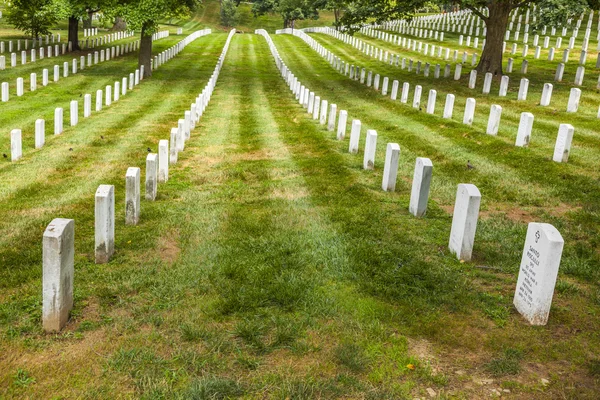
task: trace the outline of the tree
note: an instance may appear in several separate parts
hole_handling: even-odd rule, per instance
[[[230,27],[235,25],[237,21],[237,5],[235,0],[221,0],[220,11],[221,24],[225,26]]]
[[[283,20],[283,27],[286,28],[290,27],[294,28],[295,21],[309,19],[318,19],[319,15],[318,10],[325,8],[327,0],[256,0],[253,4],[252,11],[255,17],[261,15],[273,12],[280,14]]]
[[[120,0],[120,5],[117,11],[118,15],[125,19],[130,29],[135,30],[141,30],[141,41],[139,55],[139,66],[144,65],[144,77],[150,77],[152,74],[151,68],[152,54],[152,36],[158,29],[158,21],[171,18],[179,18],[187,16],[200,4],[200,0]]]
[[[491,72],[495,75],[502,75],[503,43],[510,13],[515,9],[528,7],[534,4],[538,5],[540,24],[564,24],[568,19],[580,14],[587,5],[597,7],[599,0],[457,0],[453,1],[437,1],[441,4],[451,3],[467,9],[482,19],[487,26],[485,47],[476,68],[479,73]],[[425,0],[356,0],[348,5],[348,9],[341,18],[341,23],[351,34],[359,29],[361,25],[370,20],[378,22],[411,17],[416,9],[421,7],[430,2]]]
[[[80,20],[89,21],[89,25],[91,28],[91,19],[93,14],[102,11],[106,13],[110,12],[117,4],[117,0],[63,0],[65,11],[68,16],[68,41],[72,43],[72,50],[79,50],[78,32]]]
[[[34,38],[43,35],[50,34],[49,28],[59,20],[60,16],[60,8],[55,0],[12,0],[8,5],[7,19],[10,24]]]
[[[340,19],[344,12],[347,10],[349,1],[347,0],[328,0],[325,8],[332,11],[334,15],[334,24],[333,22],[334,27],[339,28],[341,27],[341,23]]]

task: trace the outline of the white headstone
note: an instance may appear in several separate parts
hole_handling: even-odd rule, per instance
[[[413,100],[413,108],[418,108],[420,107],[422,91],[422,86],[420,85],[416,85],[415,88]]]
[[[443,118],[447,119],[451,119],[453,114],[453,110],[455,98],[455,95],[451,94],[446,95],[446,100],[444,109]]]
[[[467,98],[465,110],[463,119],[463,123],[468,125],[472,125],[474,117],[474,115],[476,104],[476,100],[473,98]]]
[[[453,217],[449,243],[449,248],[452,253],[456,255],[459,260],[470,261],[471,259],[477,225],[481,195],[477,187],[471,184],[459,184],[456,197]]]
[[[129,225],[138,225],[140,214],[140,168],[136,167],[128,167],[126,174],[126,186],[125,223]]]
[[[567,112],[569,113],[573,113],[577,112],[582,92],[581,89],[576,88],[572,88],[570,92],[570,95],[568,101]]]
[[[22,134],[21,129],[12,129],[11,132],[11,161],[15,161],[19,160],[22,156]]]
[[[168,182],[169,164],[169,140],[160,140],[158,148],[158,182]]]
[[[158,155],[153,153],[147,155],[146,163],[145,192],[145,199],[153,201],[156,199],[157,189]]]
[[[401,102],[403,103],[407,103],[410,88],[410,84],[408,82],[404,82],[403,84],[401,96]]]
[[[345,110],[340,110],[338,121],[337,130],[337,139],[340,140],[344,139],[346,130],[347,120],[347,111]]]
[[[490,135],[497,135],[499,127],[502,111],[502,107],[499,105],[492,105],[490,111],[486,133]]]
[[[327,129],[329,131],[333,131],[335,128],[335,123],[337,111],[337,105],[335,104],[331,104],[330,106],[328,122]]]
[[[522,78],[520,84],[520,86],[517,100],[521,100],[522,101],[527,99],[528,88],[529,84],[529,80],[526,78]]]
[[[553,157],[553,161],[558,162],[567,162],[569,157],[570,149],[573,137],[574,131],[574,127],[569,124],[560,124],[559,130],[555,146]]]
[[[523,112],[521,115],[515,146],[523,147],[528,145],[530,141],[531,137],[531,133],[533,125],[534,119],[534,114],[527,112]]]
[[[178,130],[177,128],[173,128],[171,129],[170,138],[170,145],[169,162],[170,164],[174,164],[177,162],[178,158],[177,140],[178,136]]]
[[[349,152],[352,153],[356,153],[358,152],[360,136],[361,126],[361,121],[359,120],[353,120],[352,122],[350,138],[349,145]]]
[[[531,325],[546,325],[548,318],[564,245],[564,240],[556,228],[550,224],[531,222],[528,226],[513,303],[521,315],[526,318]]]
[[[367,130],[366,136],[364,157],[363,160],[363,169],[374,169],[375,156],[376,152],[377,136],[377,132],[374,130]]]
[[[507,75],[503,75],[505,76],[502,76],[500,85],[499,94],[500,97],[504,97],[507,95],[509,80],[509,76]]]
[[[328,101],[326,100],[322,100],[320,109],[321,108],[320,112],[319,121],[320,125],[325,125],[326,121],[327,121],[327,117]]]
[[[35,122],[35,148],[42,148],[45,142],[45,120],[43,119],[37,119]]]
[[[399,159],[400,155],[400,146],[396,143],[388,143],[387,145],[383,175],[382,184],[382,189],[385,191],[395,191],[396,181],[397,176]]]
[[[545,83],[543,87],[542,95],[540,103],[541,106],[549,106],[551,100],[553,88],[553,85],[549,83]]]
[[[95,196],[95,263],[99,264],[108,263],[114,252],[114,221],[115,217],[114,212],[114,185],[100,185],[97,190]]]
[[[421,217],[425,215],[427,209],[428,199],[432,174],[432,163],[430,159],[417,157],[413,178],[411,194],[409,208],[409,212],[416,217]]]

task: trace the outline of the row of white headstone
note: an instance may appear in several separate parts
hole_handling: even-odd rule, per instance
[[[429,43],[425,43],[412,39],[395,35],[391,35],[388,33],[370,29],[365,29],[363,33],[369,36],[377,38],[405,48],[414,51],[422,52],[427,56],[429,53]],[[543,43],[543,49],[549,49],[548,56],[548,61],[553,61],[556,49],[560,49],[562,45],[562,37],[557,37],[556,47],[549,47],[550,43],[550,37],[546,36]],[[541,55],[542,47],[539,43],[540,35],[535,35],[533,40],[534,54],[534,59],[540,59]],[[587,42],[584,41],[580,53],[579,62],[582,66],[586,64],[588,56]],[[563,52],[563,63],[568,62],[571,51],[575,46],[575,37],[572,37],[567,48]],[[475,38],[471,46],[471,36],[467,36],[466,41],[466,47],[479,48],[479,38]],[[522,47],[522,57],[529,57],[529,49],[528,40],[526,40]],[[518,47],[518,43],[512,43],[510,53],[513,55],[517,54]],[[503,46],[503,53],[507,51],[508,31]],[[448,60],[452,48],[446,47],[446,60]],[[438,45],[438,57],[442,57],[443,48]],[[459,35],[458,46],[463,46],[463,36]],[[436,47],[435,45],[431,45],[431,57],[434,56]],[[456,60],[459,50],[454,49],[454,62]],[[481,49],[485,48],[485,38],[481,43]],[[467,52],[463,52],[463,60],[467,58]],[[597,47],[600,51],[600,40]],[[600,54],[597,60],[600,61]],[[422,36],[417,37],[422,38]]]
[[[135,31],[119,31],[112,33],[94,38],[86,38],[84,42],[84,40],[79,40],[79,45],[81,49],[88,49],[93,48],[111,43],[114,41],[120,40],[131,37],[135,35]]]
[[[84,28],[83,31],[83,35],[84,37],[88,37],[98,35],[98,28]]]
[[[514,300],[515,308],[533,325],[546,325],[564,243],[560,234],[552,225],[540,223],[529,223]],[[449,240],[449,250],[461,260],[471,261],[481,199],[480,191],[474,184],[458,184]],[[329,117],[327,118],[328,101],[322,99],[303,85],[282,60],[275,46],[267,32],[262,29],[255,32],[265,37],[282,76],[295,97],[313,119],[324,125],[327,119],[327,131],[335,131],[337,104],[329,104]],[[423,157],[417,157],[415,165],[408,212],[417,217],[422,217],[426,213],[433,168],[431,160]],[[396,143],[387,143],[382,182],[383,191],[395,191],[400,153],[400,146]],[[367,130],[363,162],[363,169],[374,169],[377,134],[375,130]],[[357,153],[360,139],[361,121],[354,119],[351,125],[349,153]],[[340,110],[337,122],[336,138],[341,141],[345,136],[348,114],[346,110]]]
[[[56,218],[49,224],[43,236],[43,281],[42,324],[45,331],[50,332],[60,331],[67,323],[73,306],[74,274],[74,220],[70,219]],[[185,118],[178,121],[178,127],[171,130],[170,142],[166,140],[159,140],[158,154],[149,154],[146,158],[145,197],[148,201],[155,201],[157,194],[158,182],[168,182],[169,165],[177,162],[178,152],[183,150],[185,140],[190,138],[190,132],[194,129],[209,101],[217,81],[231,38],[236,31],[232,30],[229,35],[211,78],[202,92],[191,105],[190,110],[184,113]],[[99,185],[95,195],[95,263],[100,264],[109,262],[115,252],[115,192],[114,185]],[[141,171],[139,167],[129,167],[126,172],[125,179],[126,196],[125,203],[125,224],[138,225],[140,217],[140,177]],[[188,37],[201,37],[193,34]]]
[[[12,40],[6,41],[0,41],[0,53],[4,53],[7,47],[8,47],[8,52],[12,53],[15,46],[14,45]],[[54,34],[45,36],[45,45],[47,46],[51,43],[59,43],[61,36],[59,32],[58,34],[54,35]],[[22,42],[24,50],[28,50],[29,44],[29,39],[16,39],[16,50],[21,52]],[[32,44],[31,49],[44,46],[44,42],[41,37],[36,38],[32,39]],[[7,42],[8,46],[6,46]]]
[[[157,68],[164,63],[171,59],[190,43],[198,38],[209,34],[212,32],[211,29],[204,29],[195,32],[189,35],[184,39],[173,46],[163,51],[155,56],[151,64],[151,71]]]
[[[440,32],[455,32],[467,34],[467,26],[469,29],[468,34],[478,36],[480,35],[485,36],[485,29],[482,33],[478,26],[486,24],[480,17],[469,10],[465,10],[453,13],[437,14],[414,18],[410,20],[397,20],[385,22],[381,24],[377,24],[369,25],[372,27],[381,28],[405,34],[409,32],[413,32],[417,28],[424,28]],[[520,15],[515,30],[520,33],[523,20],[523,12],[525,15],[525,19],[524,30],[525,34],[529,33],[529,16],[530,10],[526,7]],[[572,28],[572,36],[577,37],[585,14],[584,12],[577,21],[575,28]],[[514,24],[516,16],[520,13],[518,8],[511,12],[512,18],[508,25],[509,32],[515,28]],[[594,13],[592,9],[589,14],[586,31],[587,38],[593,24],[593,17]],[[557,26],[551,26],[551,35],[555,37],[557,30]],[[568,26],[562,26],[562,36],[567,36]],[[542,35],[546,35],[547,30],[547,26],[542,26]],[[568,19],[567,25],[572,25],[572,20]],[[480,11],[485,14],[486,9],[482,8]],[[533,15],[533,22],[536,22],[536,15]],[[600,25],[598,28],[600,40]],[[473,31],[475,23],[477,28]],[[518,40],[518,34],[515,39]]]
[[[106,105],[110,105],[112,101],[118,101],[120,92],[121,96],[126,94],[128,85],[130,90],[142,80],[144,75],[144,67],[143,65],[133,73],[129,73],[129,78],[124,77],[121,82],[117,81],[114,85],[114,92],[112,86],[106,86],[106,93],[105,97]],[[175,45],[166,50],[165,52],[172,55],[167,61],[176,55],[192,41],[200,37],[211,33],[211,29],[204,29],[193,33]],[[22,156],[22,133],[21,129],[13,129],[11,132],[11,161],[18,161]],[[35,143],[35,148],[41,148],[45,142],[45,122],[42,120],[36,120]],[[63,133],[63,108],[55,108],[54,135]],[[77,125],[79,118],[78,101],[74,100],[70,102],[70,122],[71,126]],[[84,95],[84,118],[91,116],[91,94]],[[102,102],[103,93],[101,89],[96,92],[96,111],[102,110]],[[4,90],[9,91],[7,87],[3,82],[2,87],[2,96],[4,96]],[[67,64],[64,68],[68,68]]]
[[[359,80],[359,69],[354,67],[348,68],[348,64],[343,62],[309,36],[296,30],[293,34],[301,38],[323,57],[327,59],[334,69],[354,80]],[[559,128],[552,159],[556,162],[568,162],[574,131],[573,125],[568,124],[561,124]],[[529,146],[534,119],[532,113],[522,113],[516,139],[515,146],[522,147]],[[365,85],[365,75],[367,88],[372,86],[376,91],[381,91],[382,95],[387,96],[389,87],[389,78],[375,74],[374,79],[372,70],[367,73],[364,67],[360,72],[360,83]],[[491,135],[498,135],[502,110],[501,105],[491,105],[486,132]],[[475,98],[467,98],[463,119],[463,124],[472,125],[475,116],[476,102]],[[573,88],[570,97],[567,112],[577,112],[581,95],[581,89]],[[447,94],[443,115],[443,119],[452,119],[455,101],[455,94]],[[432,89],[429,93],[426,110],[427,114],[435,114],[437,91]],[[422,86],[416,85],[413,97],[412,108],[421,109]],[[529,79],[522,78],[518,96],[518,100],[526,100],[529,84]],[[404,81],[400,95],[400,103],[408,103],[410,84]],[[393,80],[391,89],[390,98],[395,101],[399,93],[399,81]],[[484,94],[491,86],[492,74],[488,73],[484,85]],[[501,90],[505,97],[508,84],[508,77],[504,76]],[[476,75],[472,73],[469,85],[474,88]],[[547,92],[542,95],[542,100],[548,103],[550,94]]]
[[[402,70],[406,68],[406,58],[402,58],[400,63],[400,54],[391,54],[383,49],[365,43],[359,39],[337,31],[328,27],[304,28],[303,32],[315,32],[324,33],[354,47],[368,55],[391,65],[400,66]],[[585,68],[583,66],[578,67],[575,76],[574,84],[578,86],[582,86],[585,73]],[[555,78],[556,82],[562,82],[565,69],[564,63],[560,63],[557,67]],[[523,59],[521,73],[525,75],[528,71],[528,61]],[[509,57],[506,72],[512,73],[514,60]],[[462,65],[456,65],[455,80],[459,80],[462,69]],[[439,78],[441,68],[439,64],[435,65],[434,78]],[[429,77],[430,64],[425,62],[424,76]],[[472,54],[471,66],[475,66],[477,62],[477,54]],[[416,74],[420,74],[422,62],[417,60]],[[444,77],[450,77],[450,67],[446,65],[444,73]],[[463,52],[462,59],[462,63],[466,63],[468,56],[468,52]],[[408,71],[412,71],[413,59],[408,59]],[[446,47],[446,52],[445,59],[448,60],[450,56],[450,49]],[[458,50],[454,50],[454,62],[456,62],[458,57]],[[425,44],[424,52],[427,56],[429,44]],[[442,48],[438,46],[438,57],[441,57]],[[431,56],[433,56],[436,46],[431,46]],[[597,67],[600,68],[600,54],[598,54]],[[600,89],[600,75],[596,86]],[[408,41],[408,47],[412,46],[410,38]],[[412,42],[413,50],[415,50],[416,43]],[[420,41],[418,51],[422,50]],[[580,63],[585,64],[583,56]],[[566,59],[564,62],[568,61],[568,53]],[[536,54],[536,59],[540,56]],[[581,56],[585,55],[584,51]]]
[[[134,51],[139,48],[140,40],[126,43],[97,51],[94,52],[94,56],[97,60],[97,54],[100,54],[100,61],[109,60],[110,58]],[[48,53],[45,52],[44,48],[39,48],[39,60],[44,59],[46,54],[50,59],[53,55],[51,47],[48,47]],[[62,54],[57,44],[55,47],[54,57],[57,57],[67,52],[66,46],[67,45],[63,44]],[[17,53],[11,53],[11,67],[17,67]],[[25,65],[27,62],[27,51],[21,51],[21,65]],[[36,62],[37,56],[37,51],[32,48],[30,62]],[[0,70],[4,70],[6,67],[4,56],[0,56]],[[91,65],[91,59],[92,53],[88,53],[88,65]],[[68,49],[69,53],[71,50],[70,41]],[[85,58],[81,55],[81,59]]]
[[[104,93],[101,89],[96,91],[95,110],[97,112],[101,111],[104,105],[109,106],[127,93],[127,89],[133,90],[134,86],[138,85],[143,78],[143,64],[140,69],[136,69],[134,73],[129,73],[129,78],[123,77],[121,82],[118,81],[114,83],[114,87],[111,85],[106,86]],[[11,161],[18,161],[23,156],[22,139],[22,129],[13,129],[11,132]],[[35,123],[35,148],[38,149],[44,146],[45,142],[45,119],[37,119]],[[60,107],[55,109],[54,116],[54,136],[63,133],[64,127],[64,109]],[[79,102],[76,100],[71,100],[69,109],[70,113],[69,117],[70,126],[76,126],[79,121]],[[83,117],[87,118],[92,116],[92,94],[84,94]]]
[[[329,60],[335,68],[357,80],[359,68],[343,62],[337,57],[333,57],[333,61]],[[321,55],[327,58],[325,54],[326,50],[319,45],[315,39],[310,37],[303,32],[306,30],[294,30],[293,34],[301,38],[315,50],[322,54]],[[570,96],[567,108],[567,112],[576,112],[579,106],[579,102],[581,97],[581,90],[573,87],[570,92]],[[529,86],[529,80],[522,77],[517,99],[520,100],[526,100]],[[549,105],[552,92],[552,84],[545,84],[541,103],[544,107]],[[506,97],[508,90],[509,76],[505,75],[501,79],[501,83],[499,93],[499,97]],[[493,75],[488,72],[485,76],[483,90],[483,94],[490,94]],[[578,86],[582,85],[585,72],[584,66],[578,66],[574,84]],[[477,70],[471,70],[469,77],[469,88],[474,89],[476,84],[477,74]],[[559,64],[555,78],[556,81],[562,81],[564,73],[564,64]],[[462,64],[456,64],[454,76],[454,80],[461,80]],[[395,65],[399,66],[403,69],[407,67],[406,59],[403,57],[400,64],[398,61],[399,56],[396,56]],[[435,65],[434,78],[440,78],[441,67],[440,64]],[[425,77],[430,77],[430,64],[426,63],[423,71]],[[449,77],[451,74],[451,67],[447,63],[444,70],[444,77]],[[418,75],[421,71],[421,60],[416,63],[416,72]],[[527,72],[527,61],[523,60],[522,74]],[[408,71],[411,72],[413,67],[413,60],[408,60]],[[367,86],[371,86],[372,72],[370,72],[367,81]],[[364,67],[361,72],[361,83],[364,83],[365,72]],[[281,30],[277,33],[291,33],[291,30]],[[386,51],[384,61],[387,62],[388,55]],[[511,59],[509,59],[509,69],[512,69]],[[312,29],[320,29],[327,30],[330,28],[309,28]],[[390,61],[390,65],[393,65],[393,55]],[[600,90],[600,77],[597,84]],[[338,39],[346,41],[347,38],[338,38]],[[385,91],[387,91],[387,85],[385,85]],[[376,84],[378,87],[378,78]]]
[[[115,46],[94,52],[92,57],[92,53],[88,53],[87,58],[87,66],[88,68],[99,63],[110,60],[116,57],[135,51],[140,41],[136,41],[125,45]],[[68,62],[63,63],[62,74],[63,78],[68,78],[70,69],[73,75],[86,68],[86,56],[81,56],[79,60],[73,59],[70,67]],[[1,85],[1,102],[8,102],[10,97],[9,90],[9,83],[4,81]],[[19,97],[24,94],[24,79],[20,76],[16,81],[16,95]],[[30,91],[33,92],[37,90],[37,73],[30,73]],[[48,69],[42,69],[42,87],[49,85],[49,73]],[[55,65],[53,69],[53,81],[57,83],[60,79],[60,65]]]

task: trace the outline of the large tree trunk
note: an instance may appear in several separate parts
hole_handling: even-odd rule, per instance
[[[141,38],[139,54],[139,66],[144,66],[144,77],[152,77],[151,63],[152,65],[152,34],[147,33],[148,31],[148,25],[144,24],[141,31]]]
[[[83,27],[86,29],[91,29],[92,27],[92,18],[94,13],[92,12],[88,12],[88,18],[84,19],[83,22]]]
[[[115,20],[112,28],[110,29],[113,31],[121,31],[125,30],[127,25],[124,19],[120,17],[115,17]]]
[[[75,51],[80,50],[79,44],[78,41],[78,25],[79,19],[75,16],[69,16],[68,37],[68,42],[69,40],[72,44],[72,50]]]
[[[492,1],[489,6],[489,16],[486,21],[487,32],[486,37],[485,47],[482,53],[479,63],[475,69],[480,73],[484,73],[491,72],[494,76],[503,74],[502,70],[503,52],[502,54],[504,37],[506,30],[511,9],[510,3],[499,1]]]

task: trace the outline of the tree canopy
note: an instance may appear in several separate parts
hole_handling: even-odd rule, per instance
[[[274,12],[280,14],[283,20],[283,27],[285,28],[294,26],[294,22],[298,20],[313,19],[318,19],[319,15],[319,10],[325,9],[328,0],[257,0],[253,3],[252,12],[256,16]]]
[[[62,15],[62,8],[59,0],[13,0],[8,3],[6,15],[8,22],[20,30],[33,37],[37,37],[41,35],[45,35],[50,33],[50,26],[55,25]]]

